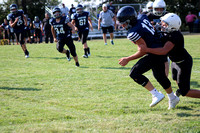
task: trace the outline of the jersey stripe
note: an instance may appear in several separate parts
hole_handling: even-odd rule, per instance
[[[134,42],[135,42],[141,38],[141,37],[138,33],[132,32],[133,33],[129,33],[127,37],[128,39]]]

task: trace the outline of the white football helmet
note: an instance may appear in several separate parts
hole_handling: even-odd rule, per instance
[[[158,16],[161,16],[165,13],[166,9],[166,4],[164,0],[155,0],[153,3],[153,13]],[[164,9],[162,10],[157,10],[161,8],[162,8]]]
[[[160,18],[162,23],[162,20],[164,22],[169,26],[165,27],[162,26],[163,31],[168,32],[178,31],[180,27],[182,22],[181,21],[180,17],[176,14],[172,13],[169,13]]]
[[[146,6],[146,11],[149,12],[153,12],[153,2],[151,1],[149,1]]]

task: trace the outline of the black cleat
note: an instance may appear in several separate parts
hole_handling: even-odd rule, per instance
[[[67,60],[70,61],[71,59],[70,55],[70,51],[68,50],[67,49],[66,56]]]
[[[76,64],[76,68],[77,67],[81,66],[79,64],[79,62],[76,62],[75,66]]]

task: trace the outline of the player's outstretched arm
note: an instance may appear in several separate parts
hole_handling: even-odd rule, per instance
[[[150,53],[158,55],[165,55],[170,51],[173,49],[174,45],[171,41],[167,41],[164,46],[165,47],[159,48],[147,48],[147,46],[142,44],[142,45],[137,46],[139,47],[139,51],[147,53]]]

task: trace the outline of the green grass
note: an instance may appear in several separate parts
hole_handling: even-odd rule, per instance
[[[56,44],[37,44],[27,45],[30,54],[30,58],[26,59],[19,45],[9,46],[0,46],[0,133],[15,132],[19,133],[34,132],[105,132],[109,133],[113,132],[122,133],[120,132],[141,133],[148,132],[159,133],[167,132],[174,133],[200,133],[200,100],[184,97],[180,97],[181,101],[174,110],[167,110],[168,106],[168,99],[165,92],[153,77],[151,70],[145,74],[152,82],[157,89],[165,94],[166,98],[154,108],[150,108],[149,105],[151,102],[151,94],[141,86],[137,84],[128,76],[130,70],[137,60],[130,62],[126,67],[121,67],[118,63],[119,58],[133,54],[138,49],[135,45],[126,39],[114,39],[115,44],[113,47],[109,42],[106,47],[102,40],[96,40],[88,41],[91,51],[92,56],[87,59],[82,58],[83,50],[81,43],[75,41],[81,67],[77,69],[73,60],[67,61],[64,54],[60,54],[56,49]],[[191,82],[191,89],[200,89],[200,81],[199,77],[200,73],[200,35],[189,35],[185,37],[185,45],[188,51],[193,57],[194,61]],[[169,77],[172,82],[173,91],[176,91],[177,85],[171,80],[171,72]]]

